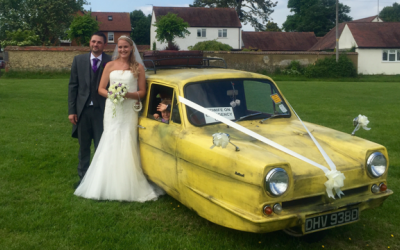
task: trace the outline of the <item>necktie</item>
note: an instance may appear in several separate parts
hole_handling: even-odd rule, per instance
[[[97,64],[99,60],[98,58],[94,58],[92,59],[93,61],[92,68],[93,72],[96,72],[98,68],[97,65]]]

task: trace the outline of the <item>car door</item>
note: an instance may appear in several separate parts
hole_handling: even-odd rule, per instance
[[[139,134],[140,152],[143,171],[151,180],[160,186],[171,195],[176,198],[179,196],[178,188],[177,173],[176,144],[178,136],[182,129],[181,119],[178,105],[176,105],[177,89],[171,86],[160,83],[151,83],[149,87],[149,95],[142,115],[139,119]],[[167,95],[171,94],[172,103],[171,108],[171,113],[169,123],[165,123],[157,120],[152,116],[156,113],[156,108],[160,101],[158,97],[161,95],[160,91],[170,92]]]

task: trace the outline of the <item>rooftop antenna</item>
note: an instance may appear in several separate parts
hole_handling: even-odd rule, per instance
[[[378,4],[378,11],[377,18],[379,22],[379,0],[377,0]]]

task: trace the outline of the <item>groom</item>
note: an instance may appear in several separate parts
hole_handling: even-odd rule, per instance
[[[77,138],[80,146],[79,153],[78,174],[81,182],[90,164],[90,150],[92,139],[96,150],[103,131],[103,118],[106,99],[98,94],[98,88],[104,67],[107,62],[111,61],[111,57],[103,52],[107,40],[105,34],[98,32],[92,35],[90,42],[90,53],[75,56],[72,64],[68,92],[68,110],[69,114],[68,119],[73,124],[72,131],[72,137]]]

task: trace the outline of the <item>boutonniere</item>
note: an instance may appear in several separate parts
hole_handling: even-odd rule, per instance
[[[104,70],[105,67],[108,62],[105,62],[101,64],[100,67],[101,70]]]

